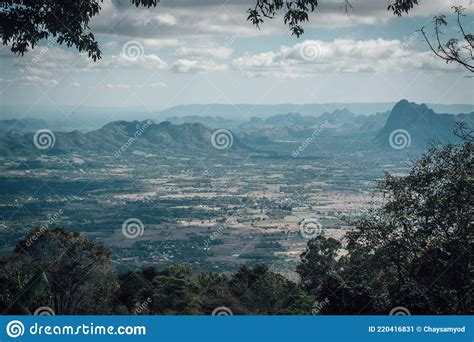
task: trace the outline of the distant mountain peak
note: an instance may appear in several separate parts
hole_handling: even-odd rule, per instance
[[[355,114],[348,109],[344,107],[345,108],[337,109],[332,113],[335,114],[343,114],[353,116],[355,116]]]
[[[434,111],[425,104],[418,104],[414,102],[410,102],[404,99],[395,104],[395,105],[391,111],[392,115],[399,116],[423,116],[431,114],[434,114]]]
[[[387,147],[391,147],[390,142],[390,138],[394,132],[398,132],[403,131],[413,143],[412,146],[419,147],[424,147],[430,142],[437,140],[443,142],[454,142],[455,138],[453,131],[457,119],[455,115],[441,114],[437,114],[425,104],[418,104],[404,99],[395,104],[391,111],[385,125],[378,135],[376,141],[382,146]]]

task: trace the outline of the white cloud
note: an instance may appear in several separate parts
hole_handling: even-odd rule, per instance
[[[143,88],[148,88],[146,87],[153,88],[163,88],[167,87],[167,84],[163,82],[153,82],[155,83],[139,84],[135,84],[115,83],[110,83],[102,84],[98,86],[99,88],[114,89],[122,89]]]
[[[206,61],[196,60],[179,59],[173,63],[172,62],[171,69],[172,71],[178,73],[189,73],[208,72],[223,71],[227,70],[227,65],[215,63],[215,61],[211,60]]]
[[[154,82],[156,83],[152,83],[148,85],[149,87],[156,88],[158,87],[165,88],[168,86],[166,83],[162,82]]]
[[[49,47],[41,46],[33,49],[20,58],[10,52],[4,57],[10,59],[16,70],[15,72],[30,76],[37,76],[45,78],[59,75],[58,79],[64,73],[90,71],[100,63],[95,63],[84,53],[77,53],[77,51],[73,49],[69,50],[57,47]]]
[[[175,51],[175,55],[179,57],[194,58],[203,58],[228,59],[232,56],[233,52],[232,48],[225,46],[207,45],[209,46],[187,47],[183,46],[179,48]]]
[[[144,54],[137,57],[131,57],[126,55],[125,53],[121,52],[119,55],[113,56],[105,64],[111,67],[132,67],[145,68],[164,69],[168,68],[168,63],[164,61],[158,56],[154,54]]]
[[[110,2],[104,3],[100,14],[93,19],[91,25],[93,32],[111,35],[152,39],[162,38],[169,39],[216,35],[234,34],[238,32],[243,35],[255,35],[259,34],[257,29],[246,21],[249,3],[239,0],[226,3],[222,1],[176,1],[170,2],[163,1],[155,8],[136,8],[127,2],[121,4]]]
[[[145,39],[141,39],[141,41],[146,48],[151,48],[158,49],[166,47],[171,47],[180,45],[180,43],[178,39],[167,39],[163,38],[163,39],[159,38],[155,39],[151,38],[143,38]]]
[[[177,24],[177,20],[176,17],[169,13],[164,13],[162,14],[158,14],[156,17],[156,21],[160,24],[164,25],[173,26]]]
[[[179,59],[171,65],[171,70],[178,73],[191,73],[206,72],[219,71],[223,71],[227,70],[227,65],[223,64],[216,64],[213,60],[205,61],[194,60],[184,59]]]
[[[127,84],[120,83],[116,84],[107,83],[100,86],[100,88],[115,89],[127,89],[131,88],[131,86]]]
[[[87,53],[79,53],[75,50],[68,50],[56,47],[47,49],[43,48],[34,49],[24,56],[24,58],[20,58],[12,54],[8,56],[18,68],[21,73],[28,76],[51,77],[54,75],[59,78],[66,74],[81,72],[89,72],[101,70],[101,69],[146,68],[165,70],[169,68],[168,63],[155,54],[146,54],[143,49],[139,55],[127,56],[126,52],[121,52],[115,55],[104,56],[102,59],[95,62],[88,58]]]
[[[52,87],[56,86],[60,83],[57,80],[53,79],[41,78],[40,76],[34,75],[23,75],[20,79],[20,80],[19,84],[22,85],[33,86]]]
[[[103,4],[103,9],[98,16],[93,19],[92,28],[94,32],[112,35],[153,39],[162,38],[167,39],[222,35],[231,35],[239,32],[239,36],[258,36],[277,33],[283,33],[288,34],[288,29],[283,20],[282,15],[278,16],[273,20],[267,18],[260,31],[247,21],[247,10],[254,4],[254,0],[235,0],[231,1],[213,0],[180,0],[168,1],[162,0],[156,8],[136,8],[128,2],[107,2]],[[397,20],[393,13],[387,10],[387,4],[393,0],[386,1],[376,0],[349,0],[354,7],[346,14],[343,4],[344,0],[320,0],[314,13],[310,14],[310,21],[304,24],[305,27],[337,27],[384,23],[390,20]],[[470,13],[474,12],[474,6],[470,6],[472,0],[431,0],[423,1],[410,12],[409,16],[416,21],[420,17],[429,18],[434,15],[452,13],[451,5],[463,5]],[[425,24],[427,20],[420,20],[420,26]]]
[[[330,72],[379,72],[398,71],[415,69],[436,70],[453,70],[453,66],[448,66],[428,52],[416,52],[409,49],[409,43],[398,40],[386,40],[382,39],[357,41],[348,39],[337,39],[330,42],[314,40],[309,40],[296,44],[291,47],[283,46],[276,52],[271,51],[253,55],[248,55],[232,60],[232,67],[237,70],[244,71],[248,76],[293,77],[309,77],[319,74]]]
[[[224,71],[228,69],[228,65],[222,63],[232,57],[234,50],[230,47],[234,41],[227,41],[224,45],[219,45],[211,40],[202,39],[193,42],[185,46],[181,46],[175,50],[174,55],[179,58],[171,64],[171,69],[173,72],[182,73],[213,72],[220,71]]]

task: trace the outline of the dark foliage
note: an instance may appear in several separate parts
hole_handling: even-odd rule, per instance
[[[0,270],[0,278],[5,279],[5,299],[10,299],[10,302],[2,301],[0,310],[5,312],[18,311],[31,311],[38,307],[47,306],[53,309],[56,314],[72,315],[90,312],[106,314],[110,312],[110,297],[112,292],[116,287],[115,273],[110,261],[111,254],[107,249],[94,243],[86,237],[57,228],[49,230],[45,229],[32,231],[26,238],[18,243],[9,259],[5,261]],[[26,310],[20,310],[23,306]]]
[[[22,55],[35,47],[39,41],[44,39],[74,47],[81,51],[85,51],[95,61],[101,58],[101,53],[99,45],[90,29],[89,25],[91,18],[100,13],[102,0],[63,0],[59,1],[49,0],[8,0],[0,2],[0,28],[2,36],[3,45],[11,44],[11,51],[17,54]],[[151,7],[157,5],[158,0],[130,0],[134,5],[139,6]]]
[[[393,11],[395,15],[402,16],[404,12],[405,14],[409,12],[416,5],[418,5],[418,0],[397,0],[393,3],[388,5],[388,10],[389,10]]]
[[[386,198],[386,203],[382,208],[371,211],[356,223],[356,228],[347,235],[347,253],[339,256],[339,244],[331,239],[319,238],[310,242],[298,268],[303,286],[320,300],[328,298],[331,303],[321,311],[327,314],[387,314],[393,307],[402,306],[407,308],[414,314],[473,314],[473,286],[471,274],[473,249],[472,222],[473,211],[472,156],[472,145],[468,142],[461,146],[432,147],[413,167],[408,176],[398,177],[387,175],[381,186]]]

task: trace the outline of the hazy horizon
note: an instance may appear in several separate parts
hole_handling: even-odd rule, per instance
[[[259,30],[246,21],[247,11],[252,2],[241,0],[230,3],[214,0],[195,3],[188,1],[164,1],[154,9],[135,8],[132,4],[115,1],[105,2],[101,13],[91,21],[91,27],[103,52],[103,59],[94,63],[85,54],[49,41],[40,41],[38,46],[23,56],[13,55],[8,45],[0,48],[0,64],[4,72],[0,80],[0,103],[63,106],[120,107],[145,107],[154,110],[162,110],[179,105],[221,103],[234,104],[277,104],[384,103],[394,103],[404,98],[417,103],[443,103],[447,104],[472,103],[472,83],[460,67],[446,63],[433,55],[418,30],[424,25],[432,36],[432,16],[446,13],[448,21],[454,22],[450,1],[435,0],[415,7],[409,16],[398,18],[386,10],[386,5],[374,0],[357,1],[349,15],[342,13],[339,0],[321,3],[305,25],[305,32],[300,38],[292,37],[280,18],[265,22]],[[469,0],[459,0],[457,4],[466,6],[466,13],[472,13],[473,9]],[[444,33],[456,35],[454,28],[448,25]]]

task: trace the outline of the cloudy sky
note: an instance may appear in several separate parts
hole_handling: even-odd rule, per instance
[[[292,36],[280,17],[265,23],[260,31],[245,20],[254,0],[162,0],[158,8],[146,9],[132,7],[126,0],[116,1],[106,0],[100,13],[92,22],[92,31],[100,43],[103,54],[103,60],[94,62],[75,50],[59,46],[47,41],[23,57],[13,56],[7,46],[0,49],[2,73],[0,77],[0,102],[7,104],[48,105],[131,106],[145,106],[154,110],[182,104],[201,103],[256,103],[261,104],[294,103],[365,102],[389,102],[405,98],[419,102],[444,103],[473,103],[474,79],[466,77],[467,71],[434,58],[417,30],[424,25],[432,35],[432,15],[452,12],[451,5],[460,4],[467,8],[466,27],[472,33],[473,0],[420,0],[421,5],[408,16],[399,19],[387,11],[388,0],[352,0],[353,9],[347,16],[341,5],[343,0],[321,0],[317,10],[305,26],[305,34],[299,38]],[[452,15],[445,36],[449,37],[458,35]]]

